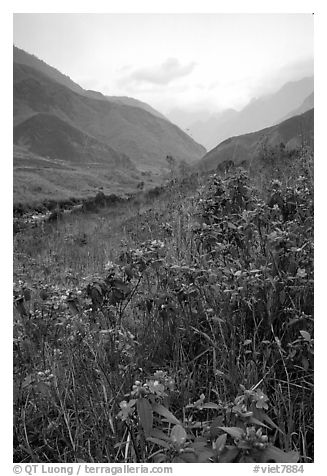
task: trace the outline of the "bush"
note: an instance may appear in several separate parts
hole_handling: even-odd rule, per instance
[[[15,437],[15,461],[71,462],[76,461],[111,462],[311,462],[313,458],[313,204],[312,156],[304,155],[295,163],[291,174],[274,181],[264,176],[265,186],[261,188],[242,170],[212,176],[195,197],[177,202],[178,193],[163,205],[163,214],[151,209],[130,219],[128,233],[137,235],[135,244],[123,242],[116,260],[107,262],[104,270],[90,275],[74,287],[37,283],[32,290],[27,282],[20,280],[14,287],[15,321],[14,327]]]

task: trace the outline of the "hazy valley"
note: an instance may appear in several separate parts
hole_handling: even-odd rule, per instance
[[[126,95],[112,95],[84,88],[62,72],[21,49],[14,47],[13,101],[14,306],[13,347],[14,463],[73,463],[83,470],[85,464],[120,464],[225,463],[278,464],[304,472],[303,463],[314,462],[314,273],[313,266],[314,152],[314,106],[313,77],[300,74],[270,94],[253,98],[242,110],[226,109],[214,114],[204,111],[189,112],[171,103],[171,114],[164,114],[145,101]],[[170,90],[182,95],[185,83],[199,64],[170,58],[152,67],[116,66],[122,84],[148,95]],[[76,62],[88,52],[83,15]],[[112,56],[97,43],[89,61],[95,56],[108,66]],[[88,18],[88,29],[96,21],[102,36],[109,31],[103,15]],[[127,51],[143,36],[140,28],[133,39],[125,28]],[[144,51],[152,48],[146,36]],[[56,49],[60,39],[55,29]]]

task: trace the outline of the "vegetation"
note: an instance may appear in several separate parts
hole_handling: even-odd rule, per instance
[[[15,234],[14,335],[14,458],[16,462],[278,462],[312,462],[313,456],[313,155],[307,150],[292,158],[287,173],[271,166],[268,175],[250,176],[240,168],[223,175],[213,175],[200,187],[192,177],[182,182],[172,181],[169,189],[147,199],[124,203],[83,215],[65,217],[63,221]]]

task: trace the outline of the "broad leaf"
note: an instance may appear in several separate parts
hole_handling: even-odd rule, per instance
[[[214,457],[215,455],[213,450],[209,448],[205,448],[197,452],[198,459],[198,463],[209,463],[210,461],[209,459]]]
[[[152,408],[150,404],[147,399],[143,398],[139,398],[137,401],[137,409],[140,420],[146,437],[150,435],[153,423],[153,417]]]
[[[167,460],[167,458],[165,454],[159,453],[160,454],[157,454],[153,457],[153,461],[156,463],[165,463]]]
[[[258,459],[256,459],[257,462],[264,463],[272,462],[279,463],[297,463],[299,460],[299,453],[295,451],[285,452],[273,446],[268,448],[258,453]]]
[[[212,403],[208,402],[208,403],[203,404],[201,408],[202,409],[216,409],[216,410],[220,409],[220,406],[214,403]]]
[[[263,423],[261,421],[254,417],[250,417],[248,420],[248,424],[249,423],[260,426],[264,427],[268,429],[272,429],[270,427]]]
[[[230,448],[226,448],[220,456],[219,459],[219,463],[230,463],[235,461],[235,460],[238,456],[240,452],[240,449],[236,447],[232,447]]]
[[[198,463],[198,455],[192,452],[183,452],[185,453],[181,453],[179,457],[182,461],[174,461],[176,462],[193,463]]]
[[[308,342],[312,341],[311,340],[311,337],[309,333],[307,331],[303,330],[301,330],[300,333],[303,338]]]
[[[170,436],[171,441],[179,446],[183,445],[186,440],[187,435],[185,430],[184,429],[181,425],[175,425],[172,429]]]
[[[217,438],[217,439],[215,443],[215,448],[217,453],[219,453],[224,449],[226,442],[227,438],[227,434],[225,433],[221,435]]]
[[[147,441],[154,443],[157,445],[162,447],[166,449],[170,449],[170,445],[166,442],[160,439],[152,437],[147,437]]]
[[[166,419],[169,422],[175,425],[181,425],[181,423],[167,408],[160,404],[154,403],[153,402],[152,408],[154,412],[155,412]]]
[[[151,433],[151,437],[152,437],[166,441],[170,442],[171,441],[168,435],[161,430],[157,428],[152,428]]]
[[[219,427],[220,429],[224,431],[235,439],[242,439],[244,436],[244,430],[238,427]]]

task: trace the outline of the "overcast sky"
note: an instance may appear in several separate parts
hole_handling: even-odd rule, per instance
[[[131,96],[147,102],[165,114],[176,107],[188,110],[207,109],[212,112],[231,107],[240,109],[252,98],[277,89],[289,80],[296,79],[313,74],[313,15],[308,14],[60,14],[14,14],[14,44],[30,53],[34,54],[70,77],[84,88],[98,90],[105,94]]]

